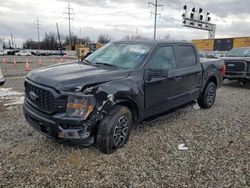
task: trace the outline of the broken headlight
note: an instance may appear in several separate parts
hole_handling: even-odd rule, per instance
[[[90,95],[84,95],[78,94],[70,95],[68,97],[66,115],[67,117],[80,118],[87,119],[87,118],[93,110],[94,108],[95,101],[94,96]]]

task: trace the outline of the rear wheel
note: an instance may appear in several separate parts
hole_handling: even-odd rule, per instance
[[[127,107],[118,105],[120,106],[115,106],[110,112],[103,120],[100,124],[97,135],[97,146],[101,152],[102,152],[106,154],[111,154],[112,153],[119,148],[123,147],[128,141],[129,140],[130,132],[132,125],[132,116],[131,112]]]
[[[214,82],[210,82],[208,83],[207,83],[202,94],[198,100],[198,103],[201,108],[207,109],[212,107],[215,101],[216,95],[216,90],[217,88]]]

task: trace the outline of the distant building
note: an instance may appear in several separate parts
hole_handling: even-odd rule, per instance
[[[3,41],[4,40],[0,39],[0,50],[3,50]]]

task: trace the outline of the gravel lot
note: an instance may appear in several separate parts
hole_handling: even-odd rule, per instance
[[[140,124],[132,133],[129,143],[123,148],[111,155],[105,155],[99,152],[95,147],[83,148],[61,145],[50,141],[33,130],[26,122],[22,114],[21,104],[7,110],[3,105],[9,100],[0,98],[0,149],[0,187],[126,187],[241,187],[239,188],[250,187],[250,124],[250,84],[241,87],[238,82],[227,82],[223,87],[219,89],[216,102],[213,108],[206,110],[197,109],[189,107],[174,113],[168,117],[154,122]],[[7,77],[5,88],[12,88],[17,91],[23,92],[23,77]],[[185,144],[189,150],[177,150],[178,144]]]

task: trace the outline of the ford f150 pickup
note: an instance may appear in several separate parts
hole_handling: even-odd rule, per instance
[[[235,48],[228,52],[228,54],[222,59],[224,59],[226,67],[225,77],[224,78],[231,80],[237,80],[242,82],[245,83],[248,81],[250,81],[250,48]]]
[[[123,41],[111,42],[98,50],[89,56],[83,62],[78,62],[61,64],[35,70],[28,74],[25,81],[25,91],[24,114],[28,122],[37,130],[48,137],[57,141],[78,143],[84,146],[89,146],[95,143],[102,152],[108,154],[123,146],[127,143],[134,122],[140,122],[150,117],[155,116],[197,100],[200,107],[206,109],[210,108],[214,104],[216,96],[216,89],[222,85],[225,68],[223,60],[212,61],[201,63],[195,46],[187,42],[180,42],[160,41],[154,40],[152,41]]]

